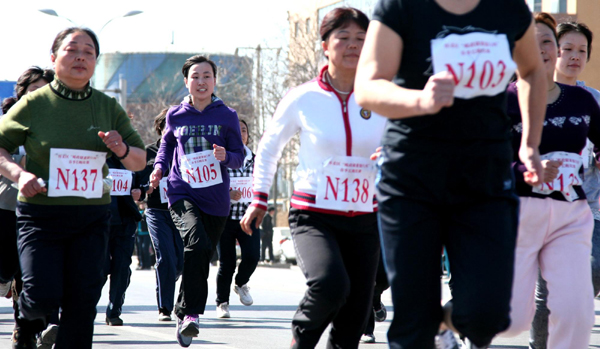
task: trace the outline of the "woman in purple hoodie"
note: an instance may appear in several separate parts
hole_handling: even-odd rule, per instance
[[[185,83],[191,95],[179,105],[170,108],[166,117],[166,124],[150,181],[154,188],[160,187],[167,190],[169,208],[174,222],[180,232],[184,245],[184,264],[181,283],[175,310],[177,317],[177,342],[184,347],[188,347],[199,332],[199,315],[204,313],[208,291],[207,281],[210,261],[225,225],[230,210],[229,177],[226,168],[238,169],[245,158],[237,114],[233,109],[229,108],[213,93],[216,84],[217,68],[215,63],[200,54],[187,59],[182,68]],[[161,174],[172,163],[171,171],[167,177],[163,179]]]

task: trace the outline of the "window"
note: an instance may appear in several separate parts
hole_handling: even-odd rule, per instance
[[[534,0],[534,6],[533,11],[536,12],[541,12],[542,10],[542,0]]]
[[[305,23],[306,29],[306,34],[310,34],[311,30],[311,19],[309,18],[306,19],[306,25]]]
[[[299,22],[295,22],[295,38],[298,38],[299,32]]]
[[[559,7],[558,12],[561,13],[567,13],[567,0],[559,0]]]

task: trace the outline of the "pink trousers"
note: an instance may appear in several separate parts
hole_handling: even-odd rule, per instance
[[[592,286],[590,258],[591,252],[591,239],[593,228],[593,216],[586,201],[564,202],[551,199],[543,199],[527,197],[521,198],[517,245],[515,256],[515,269],[511,305],[511,326],[501,335],[509,337],[515,336],[530,328],[536,309],[534,298],[539,269],[548,286],[548,296],[547,305],[550,310],[548,348],[555,349],[587,349],[595,319],[593,290]]]

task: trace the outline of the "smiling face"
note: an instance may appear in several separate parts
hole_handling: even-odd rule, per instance
[[[201,62],[203,63],[195,64],[189,68],[188,76],[184,80],[186,87],[193,98],[199,101],[203,101],[210,100],[215,88],[216,80],[212,67],[209,63],[205,62]]]
[[[94,72],[96,63],[96,53],[93,40],[84,32],[75,32],[70,34],[64,39],[56,53],[51,55],[51,59],[54,65],[56,76],[68,87],[74,90],[80,90],[86,87]]]
[[[535,27],[536,39],[538,43],[541,55],[544,63],[544,67],[547,75],[554,75],[558,52],[558,49],[554,34],[550,28],[546,24],[536,23]]]
[[[576,32],[569,32],[561,37],[559,44],[560,55],[556,65],[557,73],[571,79],[576,79],[582,72],[586,66],[588,54],[588,44],[587,39],[583,34]]]
[[[356,70],[359,58],[364,42],[366,34],[366,31],[354,22],[352,21],[347,26],[339,28],[332,31],[327,40],[322,43],[323,50],[329,61],[329,65],[333,65],[337,68]]]

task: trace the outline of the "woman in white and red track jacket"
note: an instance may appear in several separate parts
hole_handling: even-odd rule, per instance
[[[296,133],[300,133],[299,163],[296,174],[289,218],[299,264],[307,279],[308,289],[292,321],[293,338],[291,348],[314,348],[328,324],[332,323],[328,347],[356,349],[370,311],[374,280],[380,248],[376,216],[375,185],[375,163],[369,158],[379,145],[385,124],[384,118],[358,106],[353,94],[354,78],[369,19],[360,11],[350,8],[336,8],[326,15],[320,27],[323,49],[329,61],[317,78],[290,91],[281,101],[259,145],[255,162],[253,189],[254,198],[241,223],[246,232],[250,234],[250,224],[256,217],[258,226],[267,208],[268,194],[282,149]]]

